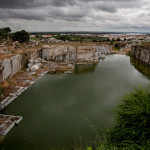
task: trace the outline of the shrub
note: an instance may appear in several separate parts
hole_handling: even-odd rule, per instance
[[[5,39],[8,37],[9,37],[10,34],[9,34],[11,31],[12,30],[8,27],[4,27],[6,28],[0,28],[0,40]]]
[[[10,27],[6,27],[2,29],[7,33],[7,34],[11,32],[11,31]]]
[[[30,41],[30,37],[29,33],[24,30],[20,31],[19,31],[13,34],[13,41],[17,41],[21,43],[28,42]]]
[[[116,120],[116,125],[112,131],[110,131],[110,139],[108,140],[108,144],[112,143],[115,144],[116,147],[123,149],[149,149],[150,147],[150,99],[150,93],[149,89],[143,90],[145,89],[139,88],[138,88],[134,90],[134,91],[123,97],[122,103],[119,104],[117,109],[116,112],[117,113]]]

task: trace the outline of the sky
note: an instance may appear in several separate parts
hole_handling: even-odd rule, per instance
[[[16,31],[24,29],[30,32],[65,31],[98,31],[96,32],[105,31],[109,31],[116,32],[114,31],[123,32],[150,32],[150,0],[0,0],[0,28],[8,26],[11,27],[12,31]]]

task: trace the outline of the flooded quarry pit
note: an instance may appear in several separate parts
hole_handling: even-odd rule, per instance
[[[90,145],[97,137],[97,133],[101,139],[105,131],[105,130],[113,127],[114,123],[114,112],[113,112],[120,97],[132,90],[133,87],[144,86],[149,85],[149,71],[147,71],[145,75],[143,69],[148,70],[145,66],[137,68],[136,66],[137,62],[130,60],[130,57],[123,55],[108,55],[104,60],[100,60],[99,64],[95,65],[82,65],[80,64],[75,66],[75,73],[73,74],[53,75],[48,73],[45,75],[27,90],[6,108],[3,112],[4,115],[12,114],[16,116],[22,116],[23,118],[22,122],[5,136],[0,138],[0,149],[9,150],[51,150],[49,149],[59,150],[63,149],[68,150],[82,143],[85,145]]]

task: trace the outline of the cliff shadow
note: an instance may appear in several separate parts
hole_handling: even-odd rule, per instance
[[[75,74],[86,73],[91,73],[95,71],[97,64],[76,64],[75,67],[74,72]]]
[[[130,57],[130,61],[131,65],[133,65],[135,69],[142,73],[142,74],[146,76],[150,79],[150,66],[147,64],[133,57]]]

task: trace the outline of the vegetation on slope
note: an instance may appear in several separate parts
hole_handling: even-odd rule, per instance
[[[96,150],[144,150],[148,150],[150,147],[150,97],[150,91],[147,89],[138,88],[134,90],[134,91],[123,97],[121,102],[118,106],[116,112],[117,116],[116,117],[116,124],[114,128],[108,133],[107,134],[107,138],[106,143],[102,144],[100,144],[99,148]],[[88,150],[93,150],[93,148],[89,146]]]
[[[93,36],[88,36],[74,35],[57,35],[55,38],[59,40],[67,41],[78,42],[102,42],[109,41],[111,40],[107,37],[103,37]]]

